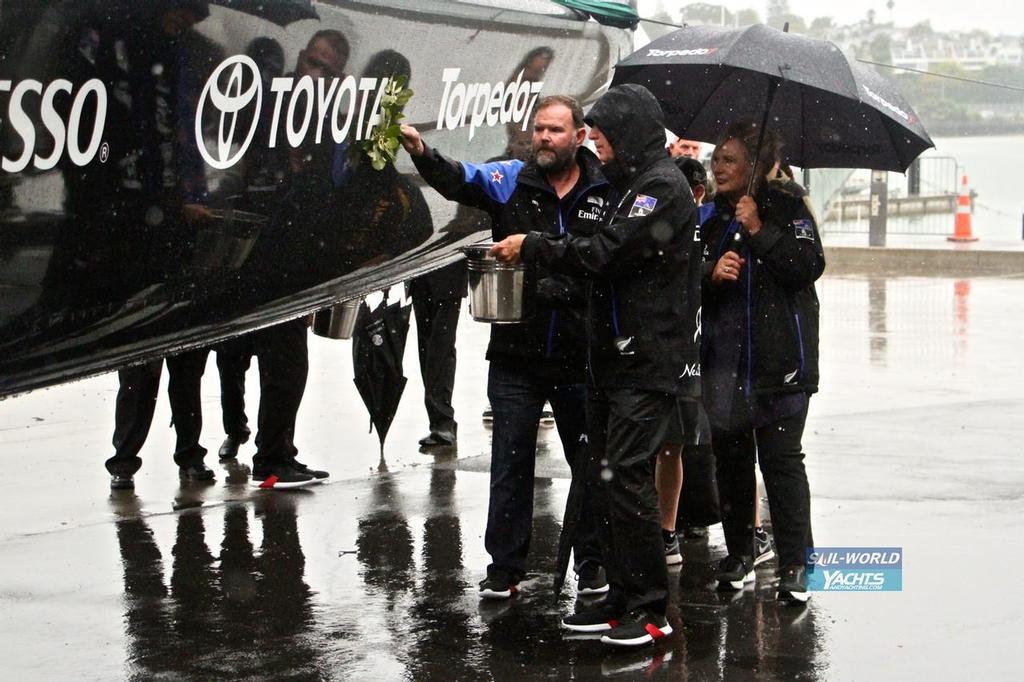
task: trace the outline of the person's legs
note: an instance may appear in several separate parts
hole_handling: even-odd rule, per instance
[[[252,338],[251,334],[246,334],[221,343],[216,349],[216,355],[221,391],[222,422],[225,434],[239,443],[245,443],[250,435],[247,416],[245,412],[245,378],[253,357]]]
[[[144,364],[129,367],[118,371],[119,387],[115,405],[113,444],[116,453],[104,463],[111,476],[130,478],[141,467],[141,460],[138,455],[148,435],[155,409],[163,360],[156,360]]]
[[[722,521],[729,556],[753,556],[753,536],[754,498],[756,489],[754,472],[755,446],[753,433],[747,430],[731,431],[721,431],[714,429],[712,437],[712,445],[716,461],[716,472]]]
[[[680,494],[684,477],[681,445],[666,443],[659,453],[655,467],[655,485],[658,497],[661,522],[661,527],[664,531],[675,532],[678,512]]]
[[[756,430],[758,458],[767,491],[774,535],[778,551],[780,567],[805,565],[807,548],[813,546],[810,513],[810,496],[801,443],[807,412],[806,407],[797,414],[767,425]]]
[[[303,396],[308,372],[307,330],[304,319],[297,319],[254,332],[254,340],[259,366],[261,391],[256,441],[257,451],[253,459],[253,476],[281,467],[289,466],[295,457],[295,449],[292,441],[297,413]]]
[[[490,476],[490,493],[487,528],[485,534],[485,547],[492,560],[487,572],[506,571],[514,583],[524,575],[532,528],[537,421],[544,401],[543,387],[526,374],[491,361],[488,378],[488,396],[494,412]]]
[[[628,612],[640,609],[664,617],[668,602],[668,576],[661,533],[657,494],[654,485],[654,462],[661,448],[674,407],[675,397],[667,394],[629,389],[612,389],[606,391],[608,403],[607,440],[604,456],[607,466],[600,479],[607,491],[609,506],[609,524],[613,551],[618,556]]]
[[[166,358],[168,373],[168,393],[172,414],[172,418],[177,437],[174,458],[175,463],[182,469],[193,467],[202,468],[203,459],[207,451],[199,443],[202,427],[201,392],[201,382],[210,349],[200,348]]]
[[[420,365],[424,388],[424,402],[429,421],[431,434],[454,443],[457,433],[457,425],[454,418],[454,410],[451,404],[456,367],[456,334],[460,310],[460,299],[444,299],[436,301],[414,296],[413,305],[416,318]]]

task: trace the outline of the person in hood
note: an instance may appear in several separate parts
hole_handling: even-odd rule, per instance
[[[825,258],[815,219],[802,189],[794,183],[760,182],[750,191],[750,177],[763,178],[780,157],[781,141],[769,130],[761,137],[753,124],[731,125],[714,151],[711,166],[718,190],[702,225],[707,273],[704,279],[704,372],[705,404],[711,425],[723,525],[728,551],[716,575],[720,589],[740,589],[754,579],[755,458],[759,464],[768,494],[781,575],[777,599],[804,603],[808,597],[805,570],[806,553],[813,544],[810,517],[810,495],[801,443],[810,397],[818,389],[818,301],[813,284],[824,272]]]
[[[608,597],[594,608],[563,618],[562,626],[575,631],[603,632],[603,643],[633,647],[672,634],[666,615],[669,591],[653,468],[672,419],[679,419],[676,407],[679,396],[699,398],[699,293],[701,264],[700,237],[696,230],[697,208],[682,174],[665,152],[663,116],[655,97],[639,84],[612,87],[592,108],[586,120],[604,172],[614,189],[613,200],[606,205],[600,228],[592,235],[551,235],[538,232],[509,236],[490,252],[503,261],[538,264],[550,270],[589,278],[592,284],[588,298],[587,338],[591,378],[588,388],[589,486],[594,489],[602,549],[610,586]]]
[[[485,546],[492,559],[478,594],[484,599],[506,599],[515,594],[525,571],[532,530],[534,479],[538,422],[546,400],[551,403],[560,440],[574,476],[582,475],[585,411],[585,370],[582,280],[538,269],[537,310],[532,318],[517,324],[492,325],[487,354],[489,364],[487,393],[493,410],[490,493]],[[530,228],[553,236],[592,234],[599,226],[601,209],[606,205],[609,185],[594,154],[582,146],[586,134],[581,106],[572,98],[554,94],[538,102],[533,121],[531,156],[526,162],[514,158],[480,164],[452,161],[425,144],[415,128],[403,124],[404,146],[423,178],[446,198],[485,211],[491,217],[492,235],[496,240]],[[580,595],[607,591],[589,498],[584,492],[583,508],[573,547]]]

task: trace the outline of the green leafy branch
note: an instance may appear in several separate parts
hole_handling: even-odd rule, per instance
[[[408,80],[406,75],[390,77],[381,98],[379,123],[375,126],[368,139],[363,142],[362,148],[371,160],[373,168],[378,171],[383,170],[387,164],[395,162],[400,145],[401,131],[399,121],[404,117],[402,110],[412,97],[413,91],[405,87]]]

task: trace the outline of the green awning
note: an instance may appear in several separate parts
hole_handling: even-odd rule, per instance
[[[630,29],[635,28],[639,21],[639,17],[636,11],[628,4],[609,0],[551,0],[556,3],[572,9],[580,10],[587,13],[601,24],[621,28]]]

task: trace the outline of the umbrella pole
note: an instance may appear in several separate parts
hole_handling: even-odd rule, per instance
[[[755,148],[751,175],[746,194],[752,197],[756,189],[755,185],[759,178],[757,170],[762,145],[764,140],[765,132],[771,108],[774,100],[775,94],[781,84],[781,80],[772,76],[770,79],[766,104],[758,134],[757,144]]]

